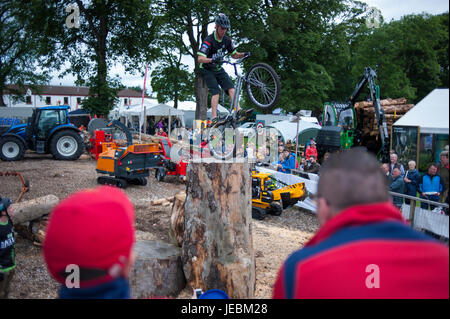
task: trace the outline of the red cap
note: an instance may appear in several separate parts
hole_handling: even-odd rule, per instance
[[[123,266],[123,259],[128,260],[135,240],[134,231],[134,207],[124,192],[118,188],[107,186],[103,186],[77,192],[60,202],[52,211],[46,233],[43,249],[44,257],[49,271],[54,278],[61,283],[65,283],[64,273],[68,265],[74,264],[83,269],[96,269],[105,270],[105,274],[115,265]],[[103,277],[101,281],[105,281],[113,277],[109,275]]]

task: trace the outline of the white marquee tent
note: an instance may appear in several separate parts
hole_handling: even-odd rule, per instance
[[[420,133],[431,134],[449,134],[449,89],[435,89],[430,93],[397,121],[392,125],[397,126],[420,126]]]
[[[292,122],[288,120],[283,121],[275,122],[265,127],[273,128],[277,129],[279,133],[283,136],[284,141],[290,140],[293,142],[296,140],[297,122]],[[313,122],[306,120],[300,120],[299,122],[298,133],[301,134],[304,130],[312,128],[320,129],[321,126]]]

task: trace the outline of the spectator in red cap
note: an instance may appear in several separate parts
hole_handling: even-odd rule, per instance
[[[115,299],[130,298],[130,291],[128,279],[129,272],[134,261],[133,246],[135,240],[134,231],[134,207],[124,192],[117,188],[106,186],[102,186],[97,188],[78,192],[59,203],[52,211],[43,247],[44,257],[49,271],[55,280],[62,284],[59,293],[59,298],[104,299]]]

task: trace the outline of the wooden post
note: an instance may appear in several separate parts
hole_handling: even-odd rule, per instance
[[[201,288],[205,291],[212,289],[220,289],[224,291],[232,298],[253,298],[255,287],[255,263],[251,227],[251,189],[250,166],[248,161],[241,160],[234,162],[216,162],[210,158],[201,162],[191,162],[187,171],[187,178],[186,201],[184,207],[185,230],[182,245],[182,258],[184,271],[187,282],[192,288]]]

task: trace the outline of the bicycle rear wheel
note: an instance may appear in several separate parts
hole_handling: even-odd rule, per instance
[[[253,104],[262,109],[270,109],[275,106],[279,98],[281,87],[279,78],[274,69],[269,65],[265,63],[259,63],[252,66],[246,76],[247,88],[248,95]]]
[[[227,160],[236,154],[236,146],[235,125],[232,121],[228,121],[224,123],[218,123],[214,125],[209,129],[208,134],[208,147],[211,153],[215,158],[223,160]]]

